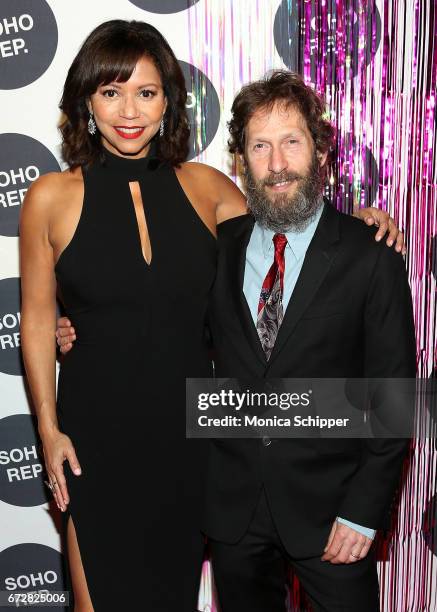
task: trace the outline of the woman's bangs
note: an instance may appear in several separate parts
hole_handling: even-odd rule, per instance
[[[143,57],[148,55],[144,48],[133,47],[126,44],[117,48],[113,47],[105,49],[98,58],[95,58],[94,70],[95,74],[95,79],[93,79],[96,88],[101,85],[107,85],[112,82],[126,82],[131,76],[138,61]]]

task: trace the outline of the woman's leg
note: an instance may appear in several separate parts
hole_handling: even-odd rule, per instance
[[[89,593],[85,573],[83,567],[75,529],[71,515],[68,517],[67,530],[67,542],[68,560],[75,603],[74,612],[94,612],[94,610]]]

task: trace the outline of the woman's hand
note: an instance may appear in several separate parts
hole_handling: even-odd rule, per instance
[[[71,349],[76,338],[75,329],[71,325],[71,323],[68,318],[64,317],[60,317],[57,322],[57,328],[56,333],[57,343],[60,348],[61,353],[64,354],[68,353]]]
[[[67,459],[73,472],[77,476],[81,474],[81,468],[72,443],[69,437],[58,430],[56,430],[48,434],[44,435],[42,439],[45,464],[49,480],[47,484],[52,491],[53,495],[58,507],[61,511],[65,511],[70,500],[69,499],[63,467],[63,462]]]
[[[360,208],[353,214],[355,216],[363,221],[368,225],[375,225],[379,227],[378,231],[375,236],[375,240],[380,241],[388,231],[388,235],[386,241],[387,246],[392,247],[395,243],[395,250],[402,253],[404,255],[406,254],[406,250],[404,242],[404,236],[397,226],[396,223],[389,213],[375,207]]]

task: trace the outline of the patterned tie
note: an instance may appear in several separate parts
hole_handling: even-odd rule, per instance
[[[267,274],[262,286],[258,308],[258,314],[256,327],[264,351],[268,361],[274,346],[279,329],[283,319],[283,307],[282,303],[285,263],[284,251],[287,243],[286,235],[280,234],[275,234],[273,238],[274,248],[275,246],[274,260]]]

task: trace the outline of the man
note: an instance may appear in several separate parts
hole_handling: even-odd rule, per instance
[[[374,241],[374,232],[358,221],[351,220],[322,203],[323,171],[333,134],[331,126],[322,119],[323,106],[313,91],[294,74],[280,71],[265,81],[246,86],[235,100],[231,125],[231,151],[240,153],[244,165],[250,214],[222,223],[219,232],[220,256],[211,312],[211,325],[218,377],[330,377],[386,375],[372,365],[373,353],[364,358],[364,349],[399,352],[399,368],[386,366],[387,375],[408,376],[414,369],[414,344],[408,288],[401,257]],[[373,610],[377,604],[378,591],[374,560],[368,554],[373,534],[393,493],[405,445],[394,444],[362,452],[354,441],[264,440],[213,441],[211,449],[203,530],[209,536],[215,576],[223,612],[285,610],[286,567],[292,563],[313,601],[326,610]],[[282,269],[282,321],[277,320],[278,337],[266,334],[266,322],[258,311],[261,292],[268,313],[273,308],[269,296],[279,294],[263,282],[274,260],[274,251]],[[68,350],[74,338],[69,322],[61,320],[60,342]],[[347,598],[339,604],[335,598],[340,584]],[[397,323],[383,320],[385,312],[391,318],[391,308],[396,310]],[[367,471],[358,469],[361,459],[369,464]],[[385,462],[379,461],[382,449]],[[386,475],[379,472],[387,465]]]
[[[293,73],[278,70],[266,79],[246,85],[234,100],[230,125],[230,150],[241,155],[251,216],[238,217],[221,224],[219,232],[219,262],[210,315],[217,377],[253,378],[415,377],[415,336],[410,292],[402,257],[373,240],[374,232],[353,218],[339,213],[322,198],[324,171],[334,131],[324,117],[324,105],[315,92]],[[316,610],[367,612],[379,611],[376,563],[371,547],[374,530],[384,524],[398,481],[408,441],[373,439],[265,439],[213,440],[211,445],[203,529],[209,538],[211,556],[222,612],[285,612],[287,567],[292,564]]]

